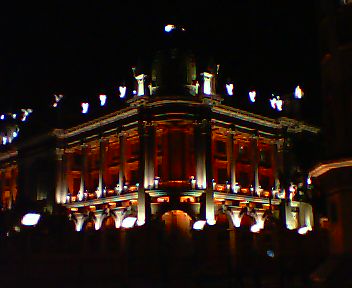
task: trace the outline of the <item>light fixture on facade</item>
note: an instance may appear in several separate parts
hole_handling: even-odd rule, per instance
[[[120,98],[124,98],[126,95],[126,88],[127,90],[126,86],[119,86],[119,88]]]
[[[212,84],[213,74],[206,72],[205,72],[201,74],[203,77],[203,93],[207,95],[209,95],[213,94],[212,88]]]
[[[104,94],[100,94],[99,96],[100,104],[101,108],[103,106],[105,106],[107,98],[108,97]]]
[[[87,114],[89,109],[89,103],[85,102],[84,102],[82,103],[81,104],[82,109],[81,113],[83,114]]]
[[[3,113],[0,117],[0,120],[4,120],[5,119],[5,115]]]
[[[38,223],[41,216],[40,214],[36,213],[28,213],[24,215],[21,221],[21,224],[27,226],[34,226]]]
[[[164,31],[168,33],[176,29],[176,26],[171,24],[167,24],[169,25],[165,25],[164,30]]]
[[[307,185],[311,185],[312,183],[311,177],[308,177],[307,180]]]
[[[256,92],[257,91],[253,90],[249,92],[249,98],[252,103],[254,103],[256,100]]]
[[[135,77],[136,81],[137,79],[138,89],[137,94],[138,96],[142,96],[145,95],[144,83],[145,77],[146,79],[146,75],[145,74],[141,74]]]
[[[136,217],[127,217],[125,218],[124,218],[122,222],[121,227],[126,228],[133,228],[135,226],[137,219]]]
[[[279,111],[280,113],[283,109],[283,100],[279,98],[281,97],[279,96],[275,96],[272,94],[273,99],[272,97],[270,100],[269,99],[271,107],[275,110]]]
[[[250,231],[253,233],[257,233],[260,232],[261,227],[260,226],[257,222],[256,224],[255,224],[250,227]]]
[[[230,84],[226,84],[226,88],[227,92],[228,95],[232,96],[233,94],[234,85],[231,83]]]
[[[28,116],[33,112],[33,110],[29,108],[25,109],[21,109],[21,110],[23,113],[21,121],[24,122],[26,121]]]
[[[294,95],[294,97],[297,99],[301,99],[304,95],[304,93],[302,89],[301,89],[299,85],[295,88]]]
[[[54,94],[54,102],[52,106],[55,108],[57,107],[59,102],[62,100],[63,96],[62,94]]]
[[[196,230],[203,230],[206,224],[206,221],[204,220],[200,220],[196,221],[193,225],[193,229]]]
[[[312,231],[312,228],[307,226],[304,226],[300,228],[296,231],[300,234],[303,235],[305,235],[308,231]]]

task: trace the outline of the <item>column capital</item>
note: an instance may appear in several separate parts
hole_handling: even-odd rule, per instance
[[[236,128],[232,129],[234,128],[231,128],[227,129],[225,133],[226,133],[227,136],[235,136],[238,132]]]
[[[128,132],[125,131],[125,130],[121,130],[116,133],[118,137],[127,137],[129,135]]]
[[[274,145],[278,146],[277,147],[278,152],[282,152],[284,149],[284,142],[285,142],[283,138],[278,139],[276,140]]]
[[[109,141],[109,137],[104,136],[100,136],[98,141],[100,142],[98,143],[105,143]]]
[[[61,148],[57,148],[55,149],[56,159],[59,160],[63,160],[63,157],[65,149]]]

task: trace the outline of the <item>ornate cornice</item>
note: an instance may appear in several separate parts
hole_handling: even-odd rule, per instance
[[[342,168],[351,167],[352,169],[352,159],[341,159],[343,160],[334,161],[326,163],[323,163],[319,164],[309,172],[308,176],[311,177],[318,177],[330,171],[330,170]]]
[[[62,139],[75,136],[85,132],[87,132],[115,122],[135,115],[138,113],[138,109],[134,108],[126,108],[99,118],[84,123],[66,130],[60,129],[54,129],[52,133],[55,136]]]

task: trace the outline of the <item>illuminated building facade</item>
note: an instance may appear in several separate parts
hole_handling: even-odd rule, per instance
[[[126,96],[125,107],[105,115],[65,129],[54,129],[40,136],[27,137],[9,154],[10,146],[1,154],[2,209],[10,209],[12,200],[20,194],[25,198],[43,202],[46,209],[53,212],[59,206],[65,207],[76,231],[96,229],[131,227],[160,219],[169,227],[177,226],[180,230],[189,231],[196,222],[196,229],[200,224],[214,225],[225,214],[229,227],[240,227],[243,215],[251,216],[258,229],[262,228],[269,211],[289,229],[305,228],[311,230],[314,225],[312,207],[300,193],[300,183],[291,182],[290,171],[299,164],[293,158],[288,139],[304,133],[311,136],[318,133],[318,129],[303,122],[286,117],[267,117],[222,104],[224,98],[233,95],[233,84],[228,96],[216,94],[218,66],[198,74],[192,56],[179,50],[159,52],[148,76],[134,71],[135,86],[130,96]],[[119,87],[120,97],[125,98],[126,87]],[[88,104],[81,113],[89,113]]]

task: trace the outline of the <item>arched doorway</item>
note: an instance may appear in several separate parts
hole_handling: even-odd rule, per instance
[[[185,236],[190,236],[192,218],[185,212],[180,210],[170,210],[172,211],[165,212],[162,216],[161,218],[165,225],[165,231],[168,233],[174,233],[181,234]]]

